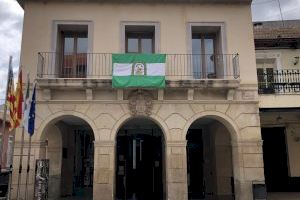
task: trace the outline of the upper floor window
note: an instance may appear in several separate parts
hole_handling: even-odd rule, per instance
[[[125,28],[125,41],[126,39],[125,46],[125,52],[128,53],[154,53],[155,51],[155,27],[153,26],[144,26],[126,25]]]
[[[203,26],[191,25],[191,48],[193,68],[193,74],[194,78],[215,78],[222,77],[224,74],[225,66],[223,65],[226,58],[222,56],[222,52],[223,46],[221,40],[221,26]]]
[[[57,47],[57,51],[59,54],[59,60],[60,66],[59,64],[60,77],[72,77],[77,78],[86,76],[87,68],[87,62],[88,40],[88,25],[59,25],[58,28]]]

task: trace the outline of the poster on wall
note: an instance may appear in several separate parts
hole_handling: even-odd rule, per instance
[[[47,200],[48,198],[48,189],[49,171],[49,159],[38,159],[37,161],[36,159],[35,177],[34,197],[35,200]]]

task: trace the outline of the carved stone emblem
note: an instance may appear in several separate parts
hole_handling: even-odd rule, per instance
[[[129,109],[131,113],[131,115],[136,116],[147,116],[151,115],[152,107],[153,106],[152,101],[152,95],[148,92],[144,90],[135,90],[137,91],[133,91],[129,96]]]

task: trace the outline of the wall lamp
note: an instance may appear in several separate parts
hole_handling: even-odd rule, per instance
[[[295,59],[293,63],[295,65],[297,65],[299,62],[300,57],[298,56],[293,58]]]

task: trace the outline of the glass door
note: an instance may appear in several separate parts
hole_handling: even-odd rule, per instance
[[[193,78],[199,79],[202,78],[216,78],[216,74],[215,59],[216,58],[215,51],[215,38],[216,38],[214,34],[193,33],[192,36],[192,52],[193,74]]]
[[[87,63],[87,56],[88,42],[87,33],[85,32],[63,32],[63,47],[62,62],[61,75],[62,77],[71,78],[81,78],[86,77]]]
[[[117,141],[117,162],[116,177],[117,181],[116,188],[116,196],[118,200],[128,200],[132,199],[139,200],[154,200],[152,199],[161,200],[162,198],[163,189],[162,172],[162,146],[161,137],[156,137],[143,134],[136,134],[134,135],[122,136],[118,136]]]

